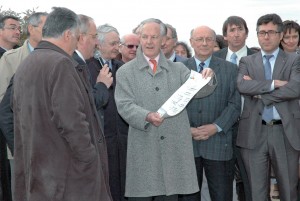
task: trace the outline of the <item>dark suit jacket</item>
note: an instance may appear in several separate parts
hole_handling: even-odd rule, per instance
[[[226,58],[228,51],[228,47],[224,48],[216,52],[215,51],[213,55],[226,60]],[[247,47],[247,55],[251,55],[255,53],[256,53],[256,52]]]
[[[187,58],[179,56],[180,55],[175,54],[175,60],[174,58],[173,62],[183,62],[183,61],[187,60]]]
[[[83,67],[81,68],[85,68],[87,72],[87,78],[89,81],[89,82],[93,89],[93,94],[96,107],[97,111],[101,111],[104,105],[106,105],[108,101],[109,97],[109,93],[107,88],[105,84],[101,82],[97,82],[96,84],[96,79],[92,82],[92,78],[87,65],[78,55],[75,51],[72,57]],[[102,131],[104,132],[104,120],[103,115],[99,115],[100,120],[101,124]],[[98,72],[97,76],[95,78],[98,76],[99,72]]]
[[[0,104],[0,128],[2,131],[8,146],[13,156],[14,150],[14,137],[13,118],[13,112],[11,108],[11,97],[13,86],[13,78],[15,77],[12,77],[8,86],[5,94]]]
[[[104,116],[104,135],[107,136],[117,136],[118,134],[122,134],[127,135],[128,129],[128,125],[121,117],[118,113],[116,107],[114,96],[115,87],[116,81],[116,72],[123,64],[123,62],[113,59],[112,62],[112,68],[111,72],[114,79],[112,86],[108,89],[109,93],[109,98],[108,102],[103,108],[103,114],[101,110],[100,113],[101,116],[105,115]],[[93,58],[88,60],[88,65],[91,76],[91,80],[94,85],[96,81],[96,79],[102,67],[97,59]],[[99,114],[99,110],[98,109],[98,114]]]
[[[280,116],[283,124],[284,132],[292,147],[297,150],[300,150],[300,109],[299,105],[300,87],[300,56],[296,54],[292,54],[286,53],[281,50],[280,49],[276,60],[272,77],[277,80],[285,80],[289,83],[268,93],[272,80],[265,80],[262,54],[259,52],[250,56],[244,57],[240,60],[238,79],[237,85],[239,92],[245,96],[244,108],[240,119],[238,136],[237,137],[237,145],[249,149],[254,149],[258,144],[262,142],[261,134],[262,124],[262,113],[265,105],[274,105]],[[253,79],[248,81],[243,79],[243,75],[248,75]],[[261,99],[255,98],[254,95],[261,95]]]
[[[234,64],[214,56],[212,56],[209,67],[213,69],[217,78],[218,84],[214,92],[209,96],[199,99],[192,99],[190,103],[188,104],[187,109],[191,127],[198,127],[202,125],[214,123],[218,125],[222,130],[220,133],[216,133],[215,135],[204,141],[199,141],[193,140],[195,157],[200,156],[204,158],[212,160],[230,160],[232,157],[232,127],[237,120],[240,114],[241,102],[240,95],[236,88],[237,68]],[[197,71],[196,64],[194,57],[193,57],[183,62],[188,68]]]

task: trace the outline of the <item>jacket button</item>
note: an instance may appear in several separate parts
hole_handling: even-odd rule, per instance
[[[103,139],[101,137],[99,140],[98,138],[98,143],[102,143],[103,141]]]
[[[158,91],[159,91],[159,87],[156,87],[155,90]]]
[[[77,70],[80,72],[82,72],[82,69]]]
[[[202,111],[203,110],[198,110],[198,113],[201,113]]]
[[[150,125],[149,121],[148,123],[145,124],[144,129],[147,130]]]
[[[160,139],[163,140],[166,138],[163,136],[161,136]]]

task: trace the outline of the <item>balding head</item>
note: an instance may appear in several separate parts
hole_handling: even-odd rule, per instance
[[[190,42],[194,50],[196,58],[202,61],[204,61],[209,58],[212,54],[213,53],[214,45],[216,39],[216,35],[214,30],[207,26],[199,26],[191,31],[191,35]]]
[[[121,40],[121,44],[119,50],[122,56],[122,61],[126,63],[127,62],[135,58],[136,57],[136,53],[137,47],[138,47],[140,42],[139,41],[139,36],[135,34],[131,33],[132,34],[127,34],[122,37]]]

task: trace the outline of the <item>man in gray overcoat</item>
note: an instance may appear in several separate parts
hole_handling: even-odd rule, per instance
[[[192,138],[187,114],[185,110],[176,116],[164,119],[156,112],[163,104],[188,78],[190,71],[181,63],[167,60],[161,50],[161,46],[165,39],[166,31],[166,27],[160,20],[154,19],[149,19],[141,22],[140,46],[137,51],[137,55],[135,59],[123,65],[118,71],[116,76],[117,84],[116,82],[115,98],[118,111],[123,118],[129,123],[127,160],[126,185],[125,196],[129,197],[129,201],[142,201],[163,200],[174,201],[178,200],[178,194],[189,194],[199,191],[193,153]],[[212,81],[199,92],[200,96],[206,96],[214,90],[215,86]],[[212,69],[207,69],[201,74],[205,77],[214,75]]]

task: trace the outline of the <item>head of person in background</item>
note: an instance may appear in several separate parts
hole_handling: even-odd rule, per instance
[[[258,41],[262,51],[266,54],[271,54],[278,48],[281,41],[283,37],[283,24],[281,18],[276,14],[269,14],[262,16],[258,19],[257,23],[256,28],[258,39]]]
[[[19,43],[22,30],[21,29],[20,23],[20,19],[17,17],[11,15],[1,16],[0,14],[0,47],[6,50],[10,50],[11,49]]]
[[[216,39],[214,48],[214,52],[215,52],[226,47],[228,47],[228,44],[226,40],[223,39],[225,38],[221,35],[216,35]]]
[[[98,43],[97,47],[101,54],[101,57],[107,61],[113,59],[114,59],[118,56],[119,52],[120,39],[118,30],[114,27],[108,24],[103,24],[105,25],[102,25],[97,28],[99,44]]]
[[[132,31],[132,33],[138,35],[139,36],[140,35],[141,27],[141,23],[137,25]]]
[[[206,26],[201,26],[196,28],[191,31],[190,40],[191,45],[194,50],[195,54],[195,57],[202,62],[206,60],[212,55],[214,51],[214,47],[216,38],[216,34],[215,31],[210,28]]]
[[[121,60],[125,63],[135,58],[136,56],[136,52],[138,47],[140,43],[140,40],[138,35],[131,33],[132,34],[127,34],[122,37],[120,41],[120,44],[119,51],[121,54]]]
[[[176,54],[182,57],[190,58],[192,57],[191,50],[191,49],[186,42],[180,41],[179,40],[176,44],[174,49]]]
[[[249,32],[246,21],[242,18],[238,16],[231,16],[227,18],[223,24],[222,30],[224,38],[228,43],[228,47],[232,52],[236,52],[245,46],[246,40],[248,36],[248,32]]]
[[[172,60],[172,62],[175,58],[175,53],[174,49],[177,41],[178,41],[177,33],[175,28],[169,24],[165,24],[167,28],[167,33],[165,43],[163,43],[162,48],[162,50],[166,58]]]
[[[80,20],[80,24],[79,28],[80,34],[78,42],[77,49],[83,57],[85,61],[86,60],[92,57],[93,57],[94,52],[97,44],[98,44],[98,40],[97,36],[98,36],[96,25],[94,21],[91,17],[84,15],[80,14],[78,16]]]
[[[283,22],[283,37],[280,43],[280,48],[281,48],[286,52],[296,52],[299,48],[300,42],[299,37],[300,31],[300,27],[298,23],[294,21],[288,20],[287,20]]]
[[[33,49],[34,48],[37,47],[38,43],[42,40],[42,30],[44,25],[47,18],[48,13],[44,12],[35,12],[37,13],[33,13],[28,19],[26,25],[25,33],[28,37],[29,43]]]

